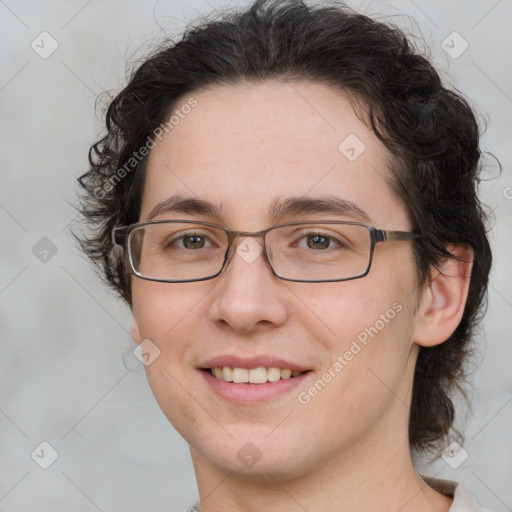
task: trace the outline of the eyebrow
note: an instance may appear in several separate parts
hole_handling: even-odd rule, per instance
[[[370,223],[370,218],[366,212],[353,202],[334,195],[326,195],[318,197],[308,197],[304,196],[292,197],[276,197],[267,209],[271,222],[277,222],[286,217],[297,217],[302,215],[321,214],[321,213],[354,218],[365,223]],[[201,215],[220,219],[226,216],[226,212],[221,205],[217,205],[208,201],[192,197],[186,197],[175,195],[157,204],[149,214],[147,220],[151,220],[158,216],[170,213],[177,213],[189,215]]]

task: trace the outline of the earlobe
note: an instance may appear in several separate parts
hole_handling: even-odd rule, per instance
[[[422,291],[420,308],[417,313],[417,321],[413,341],[418,345],[427,347],[437,345],[447,340],[456,329],[462,319],[468,293],[473,260],[473,251],[470,247],[462,245],[448,245],[447,249],[455,257],[442,260],[438,267],[432,271],[431,283]]]

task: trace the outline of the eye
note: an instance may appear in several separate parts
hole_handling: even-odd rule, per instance
[[[194,233],[178,236],[180,237],[175,237],[168,241],[167,247],[177,246],[178,248],[185,249],[193,250],[197,249],[201,249],[205,247],[210,247],[213,245],[206,236]]]
[[[336,247],[340,247],[344,245],[340,241],[333,237],[323,233],[309,233],[302,236],[299,240],[297,246],[304,247],[315,250],[319,250],[330,249]]]

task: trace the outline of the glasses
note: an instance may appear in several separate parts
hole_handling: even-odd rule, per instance
[[[238,237],[263,237],[263,247],[255,244],[242,244],[246,250],[238,248],[237,253],[248,261],[254,260],[255,251],[265,253],[274,275],[281,279],[299,282],[323,282],[344,281],[364,277],[369,273],[376,243],[390,241],[408,241],[417,239],[421,236],[411,232],[382,230],[362,223],[339,221],[305,221],[280,224],[258,232],[234,231],[211,223],[188,220],[160,220],[162,221],[143,222],[113,229],[112,234],[114,244],[124,246],[133,273],[141,278],[153,281],[175,283],[199,281],[213,279],[221,273],[231,256],[234,247],[233,240]]]

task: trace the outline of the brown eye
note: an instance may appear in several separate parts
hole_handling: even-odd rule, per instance
[[[201,236],[197,235],[194,235],[190,236],[182,237],[181,240],[183,240],[183,246],[187,249],[196,249],[204,247],[205,243],[205,238]]]
[[[307,236],[307,246],[312,249],[328,249],[331,242],[331,239],[328,237],[320,235],[310,235],[312,236]]]

